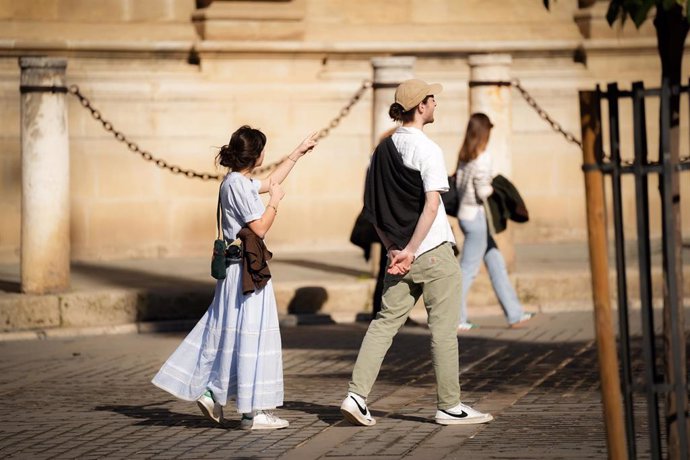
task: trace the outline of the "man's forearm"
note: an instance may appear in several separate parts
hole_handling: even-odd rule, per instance
[[[437,214],[440,200],[438,192],[427,192],[425,203],[423,209],[412,236],[405,249],[414,254],[419,248],[422,242],[429,232]]]
[[[413,234],[405,249],[414,254],[418,249],[424,239],[427,235],[436,217],[436,212],[426,212],[426,205],[418,221]]]

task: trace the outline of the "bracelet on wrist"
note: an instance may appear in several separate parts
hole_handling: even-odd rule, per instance
[[[288,154],[287,158],[294,163],[298,162],[296,161],[298,160],[294,159],[289,155]]]
[[[269,204],[268,203],[267,208],[272,208],[274,210],[274,214],[277,215],[277,207],[271,204]]]

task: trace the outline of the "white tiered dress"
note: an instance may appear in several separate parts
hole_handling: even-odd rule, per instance
[[[207,389],[211,391],[216,401],[225,407],[229,399],[235,399],[238,412],[243,413],[276,408],[283,404],[283,379],[281,339],[274,293],[271,281],[262,289],[245,296],[242,292],[242,264],[230,264],[226,278],[217,282],[214,298],[208,310],[166,362],[152,380],[153,384],[183,400],[196,401]],[[238,231],[248,223],[261,217],[265,209],[258,193],[261,181],[249,179],[238,173],[227,174],[221,185],[222,221],[224,237],[229,241],[235,240]]]

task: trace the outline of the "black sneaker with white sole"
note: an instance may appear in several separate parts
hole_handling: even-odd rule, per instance
[[[340,410],[347,421],[355,425],[368,426],[375,425],[376,421],[371,415],[366,405],[365,400],[358,395],[351,392],[349,392],[347,396],[342,402]]]

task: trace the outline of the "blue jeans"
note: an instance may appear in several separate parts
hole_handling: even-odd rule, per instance
[[[509,324],[517,323],[524,311],[515,290],[511,285],[504,260],[488,230],[485,213],[480,211],[473,220],[459,220],[460,227],[464,235],[464,240],[460,265],[462,276],[462,283],[460,313],[460,323],[467,322],[467,296],[470,288],[479,270],[482,258],[487,268],[493,288]]]

